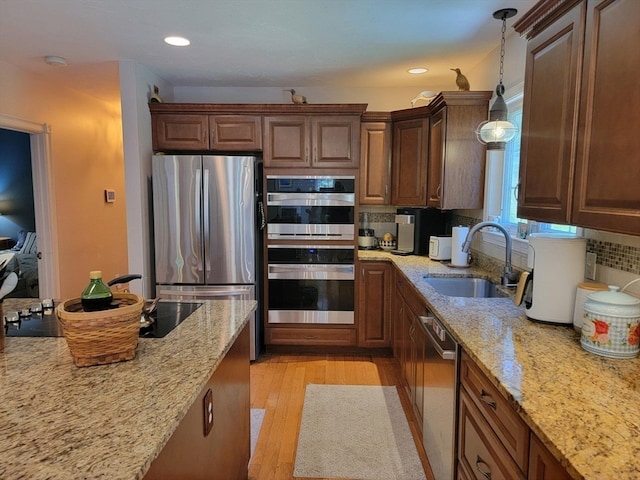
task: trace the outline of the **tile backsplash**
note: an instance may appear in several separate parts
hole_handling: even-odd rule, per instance
[[[585,229],[583,234],[587,239],[587,252],[596,253],[597,259],[596,280],[616,284],[620,286],[640,275],[640,237],[637,237]],[[362,226],[366,216],[369,223],[369,227],[374,229],[377,237],[388,231],[396,233],[394,220],[396,207],[392,206],[362,206],[360,210],[360,226]],[[503,260],[504,252],[495,254],[495,248],[489,248],[482,252],[476,252],[476,259],[487,267],[498,267]],[[467,216],[459,215],[454,212],[451,223],[455,225],[472,226],[482,220]],[[514,266],[519,269],[526,267],[526,254],[521,258],[513,258]],[[640,283],[633,286],[629,291],[635,291],[640,295]],[[487,256],[487,251],[493,252]],[[518,256],[514,251],[514,257]]]

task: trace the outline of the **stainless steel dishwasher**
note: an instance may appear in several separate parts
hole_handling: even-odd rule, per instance
[[[454,473],[456,453],[456,438],[455,431],[456,427],[458,358],[459,352],[458,344],[435,316],[427,310],[427,316],[421,317],[426,333],[427,341],[424,364],[423,444],[436,480],[450,480],[454,478]]]

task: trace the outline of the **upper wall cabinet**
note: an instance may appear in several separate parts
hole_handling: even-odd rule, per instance
[[[480,123],[488,118],[488,108],[491,92],[444,92],[433,100],[429,106],[432,112],[430,119],[429,152],[427,179],[427,206],[446,210],[455,209],[479,209],[483,207],[486,154],[486,148],[477,140],[475,131]]]
[[[640,44],[640,33],[637,20],[640,16],[640,3],[636,0],[566,0],[559,2],[543,2],[524,16],[513,28],[529,38],[526,65],[518,215],[523,218],[556,223],[571,223],[578,226],[636,235],[640,234],[640,164],[637,159],[640,148],[640,137],[637,133],[640,96],[635,93],[638,89],[637,74],[640,69],[640,50],[628,46]]]
[[[390,182],[392,125],[390,114],[386,112],[366,112],[362,115],[360,149],[360,173],[359,204],[364,205],[389,205],[391,197],[391,189]]]
[[[366,109],[366,104],[333,104],[311,105],[276,104],[203,104],[181,103],[149,103],[152,121],[153,151],[160,151],[264,151],[265,165],[274,166],[340,167],[357,168],[359,163],[360,117]],[[265,127],[263,132],[263,117],[265,122]]]
[[[264,116],[264,167],[307,167],[330,168],[359,168],[360,115],[291,115],[287,116]]]
[[[153,151],[168,150],[200,151],[209,149],[209,129],[208,116],[200,114],[160,114],[156,115],[152,115],[152,125]]]
[[[392,176],[392,204],[402,206],[426,206],[426,186],[427,174],[429,121],[427,116],[423,114],[422,118],[399,120],[393,122]]]
[[[475,131],[479,123],[487,119],[489,102],[492,92],[488,91],[442,92],[432,100],[428,106],[392,112],[393,125],[392,176],[392,204],[407,206],[430,206],[442,209],[465,209],[482,208],[486,149],[476,138]]]

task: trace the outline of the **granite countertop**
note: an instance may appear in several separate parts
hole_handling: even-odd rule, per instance
[[[79,368],[74,366],[65,338],[6,338],[4,351],[0,355],[0,479],[90,479],[129,480],[142,478],[246,324],[256,307],[256,301],[228,300],[204,301],[201,307],[163,339],[140,339],[134,360],[108,365]],[[20,300],[4,299],[4,311],[21,308]]]
[[[524,307],[515,306],[511,298],[461,298],[441,295],[423,280],[423,274],[447,276],[488,276],[476,268],[462,269],[448,267],[442,263],[416,256],[396,256],[380,251],[358,251],[359,260],[390,260],[410,280],[439,318],[466,351],[511,403],[534,432],[574,478],[632,480],[640,477],[640,359],[609,359],[589,353],[580,346],[578,334],[570,327],[545,325],[527,320]]]

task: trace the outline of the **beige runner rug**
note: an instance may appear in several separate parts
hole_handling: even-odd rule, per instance
[[[323,385],[307,384],[306,389],[294,471],[294,477],[355,479],[360,480],[422,480],[426,478],[418,453],[395,386],[365,386]]]

